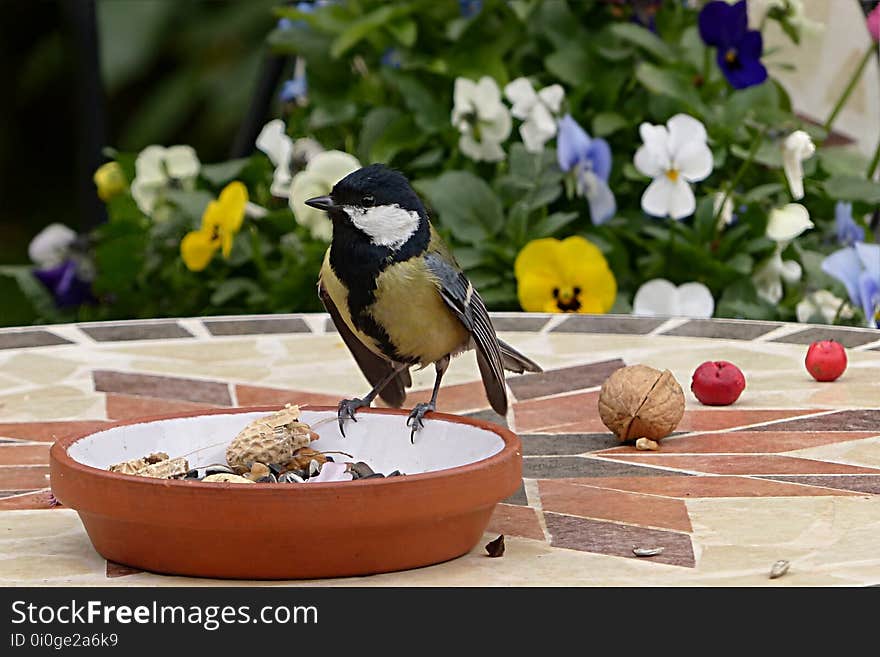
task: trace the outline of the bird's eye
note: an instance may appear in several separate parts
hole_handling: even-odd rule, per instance
[[[374,196],[370,195],[367,195],[363,197],[362,202],[364,206],[371,206],[373,205],[375,201]]]

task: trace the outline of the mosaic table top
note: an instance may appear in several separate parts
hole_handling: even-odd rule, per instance
[[[880,331],[766,322],[500,313],[492,318],[502,338],[540,363],[547,371],[508,379],[514,401],[505,419],[489,410],[472,353],[453,360],[440,394],[438,410],[485,418],[509,425],[523,439],[523,487],[497,507],[484,539],[470,554],[443,564],[399,573],[309,582],[305,584],[484,586],[536,585],[621,586],[856,586],[880,584]],[[54,439],[104,425],[109,421],[205,408],[287,403],[335,405],[341,397],[361,396],[369,388],[325,314],[161,320],[0,329],[0,585],[97,586],[227,585],[231,582],[158,575],[107,562],[94,551],[75,511],[53,504],[48,473],[48,449]],[[620,444],[600,422],[596,404],[599,386],[615,368],[638,363],[671,370],[685,390],[687,409],[676,433],[663,441],[659,452],[642,452]],[[689,390],[691,372],[705,360],[730,360],[744,370],[748,387],[735,405],[727,407],[702,407]],[[847,347],[850,368],[836,383],[815,383],[802,367],[807,344],[830,337]],[[407,406],[429,398],[433,368],[416,373]],[[500,534],[507,538],[504,557],[489,559],[482,546]],[[768,575],[777,559],[791,562],[787,575],[771,580]],[[665,548],[653,557],[635,557],[632,547]]]

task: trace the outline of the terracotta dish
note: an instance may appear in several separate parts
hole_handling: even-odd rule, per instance
[[[322,436],[311,445],[322,451],[341,450],[370,465],[377,472],[402,471],[406,476],[339,482],[292,484],[241,484],[152,479],[108,472],[109,465],[160,451],[187,458],[191,468],[225,461],[225,447],[250,420],[277,407],[258,407],[183,414],[121,422],[99,432],[58,440],[50,450],[52,492],[64,504],[77,511],[96,550],[108,560],[154,572],[205,577],[252,579],[296,579],[362,575],[420,567],[455,558],[470,551],[482,537],[496,503],[515,492],[521,483],[521,451],[519,439],[512,432],[491,423],[439,413],[432,414],[412,446],[405,411],[385,409],[360,410],[357,423],[348,422],[344,439],[335,422],[336,409],[317,407],[303,411],[302,418]]]

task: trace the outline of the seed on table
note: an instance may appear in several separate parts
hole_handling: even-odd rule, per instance
[[[780,577],[787,573],[790,566],[790,562],[786,560],[778,560],[772,565],[769,577],[771,579],[775,579]]]
[[[641,557],[646,557],[655,556],[661,554],[665,549],[664,547],[646,548],[633,547],[632,552],[633,550],[634,555]]]

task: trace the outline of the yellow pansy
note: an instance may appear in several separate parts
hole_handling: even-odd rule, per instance
[[[530,241],[519,253],[515,262],[515,272],[519,302],[524,310],[530,312],[569,312],[603,314],[608,312],[614,304],[617,291],[616,280],[600,250],[592,243],[580,236],[573,236],[563,240],[547,238]]]
[[[104,164],[95,171],[93,178],[99,198],[105,202],[126,190],[129,185],[121,166],[117,162],[113,161]]]
[[[244,218],[248,195],[246,187],[240,182],[236,181],[229,184],[222,190],[218,199],[210,202],[203,213],[200,230],[189,232],[180,243],[181,256],[187,268],[193,271],[201,271],[205,269],[219,248],[225,257],[229,257],[234,237],[239,232]]]

